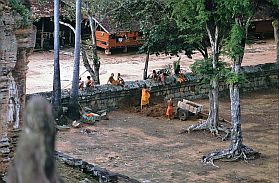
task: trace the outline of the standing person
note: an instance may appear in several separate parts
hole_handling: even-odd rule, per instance
[[[141,112],[143,109],[143,107],[148,106],[150,97],[150,92],[147,88],[146,84],[145,83],[142,89],[141,102]]]
[[[93,81],[92,81],[90,76],[87,76],[87,79],[85,83],[85,86],[88,88],[93,86]]]
[[[174,112],[172,99],[170,98],[167,102],[167,108],[166,115],[169,120],[171,120],[173,118],[173,114]]]
[[[121,77],[120,73],[118,73],[117,80],[120,85],[124,86],[125,83],[123,78]]]

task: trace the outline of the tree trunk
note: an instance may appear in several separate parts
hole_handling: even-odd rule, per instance
[[[96,84],[100,84],[98,83],[96,83],[99,79],[97,81],[96,75],[91,66],[89,62],[85,48],[81,47],[82,58],[84,66],[89,73],[93,79]],[[76,32],[74,27],[70,26],[72,25],[64,22],[62,22],[60,21],[59,23],[70,28],[74,33],[75,35],[75,31]],[[98,70],[98,77],[99,75],[99,68]]]
[[[209,115],[208,120],[209,124],[208,124],[210,129],[213,130],[217,130],[219,115],[219,82],[217,77],[213,77],[210,82],[211,90],[209,93],[209,99],[211,98],[211,100],[209,100],[210,103]],[[211,47],[211,52],[213,70],[215,70],[217,69],[219,46],[219,31],[218,26],[207,25],[206,27],[210,41]]]
[[[274,22],[273,27],[274,25],[274,33],[276,48],[276,52],[277,54],[276,61],[279,66],[279,19],[276,19]]]
[[[239,85],[237,84],[231,84],[230,87],[230,91],[231,109],[231,121],[232,125],[231,134],[231,143],[230,148],[232,152],[234,152],[238,149],[241,148],[243,139],[242,136],[241,123],[240,118],[241,120],[240,104],[239,89]],[[237,75],[239,75],[240,69],[240,64],[236,64],[232,66],[232,72],[233,72]],[[237,61],[240,63],[242,62]]]
[[[261,154],[256,151],[255,151],[251,148],[248,147],[243,144],[243,139],[242,135],[241,122],[240,100],[239,93],[239,83],[231,83],[230,86],[231,113],[231,125],[232,123],[231,132],[231,143],[228,149],[220,150],[215,151],[205,156],[203,156],[202,161],[206,163],[210,163],[213,164],[213,161],[217,159],[227,158],[228,159],[237,160],[240,158],[247,159],[247,157],[251,158],[255,158],[259,156]],[[242,40],[239,40],[240,45],[243,52],[242,52],[233,59],[233,62],[231,72],[237,76],[239,76],[242,62],[243,59],[246,40],[248,27],[249,26],[250,18],[247,21],[245,25],[241,21],[240,19],[236,18],[236,22],[238,26],[242,26],[246,32],[246,37],[243,37]]]
[[[202,121],[202,123],[192,125],[185,130],[181,131],[181,133],[194,131],[199,130],[205,130],[209,129],[214,134],[218,135],[218,131],[221,130],[227,133],[226,138],[228,134],[227,130],[222,128],[218,126],[219,114],[219,85],[218,76],[213,76],[215,77],[211,78],[209,92],[209,103],[210,105],[208,118],[206,121]],[[219,31],[218,26],[214,24],[216,23],[208,21],[206,25],[207,32],[210,40],[211,48],[211,52],[212,66],[213,70],[217,70],[218,57],[219,51]],[[202,56],[207,57],[207,50],[206,51]]]
[[[59,46],[60,48],[59,39],[59,4],[60,4],[59,0],[54,0],[54,67],[53,86],[52,104],[53,106],[55,119],[56,119],[60,116],[62,111],[61,102],[61,87],[60,74],[59,55]]]
[[[73,75],[71,92],[70,97],[68,113],[70,118],[74,120],[78,119],[80,118],[79,107],[78,98],[79,100],[79,72],[80,58],[81,38],[81,0],[76,0],[76,17],[75,40],[74,59],[74,64]]]
[[[89,14],[89,19],[91,32],[92,46],[93,67],[94,69],[96,81],[95,82],[96,84],[100,84],[99,73],[100,66],[100,62],[99,58],[97,54],[96,35],[96,29],[95,22],[94,22],[92,17]]]
[[[146,54],[145,66],[144,67],[143,79],[146,80],[148,76],[148,67],[150,54],[148,50],[148,52]]]
[[[218,83],[217,79],[212,79],[211,84],[212,87],[209,92],[209,101],[210,105],[209,112],[208,120],[209,124],[209,129],[212,130],[217,130],[219,115],[219,99],[218,101],[219,91]]]
[[[240,106],[239,87],[239,83],[233,83],[231,84],[230,85],[230,90],[231,110],[231,125],[232,123],[231,132],[231,144],[229,149],[233,154],[239,156],[241,152],[242,154],[242,149],[244,146],[242,143],[243,141],[241,125],[241,115]],[[245,46],[247,37],[249,22],[250,24],[250,19],[247,20],[246,24],[243,24],[239,18],[235,19],[237,25],[241,27],[245,30],[245,37],[243,37],[240,41],[240,45],[242,49],[242,54],[237,55],[237,56],[233,61],[231,72],[233,73],[237,76],[239,76],[242,62],[243,61]]]
[[[91,66],[90,65],[87,54],[84,48],[81,48],[82,56],[82,58],[84,66],[91,76],[94,81],[96,82],[97,80],[96,75]]]

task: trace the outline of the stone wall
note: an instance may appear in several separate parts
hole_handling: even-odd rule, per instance
[[[110,110],[130,106],[140,106],[141,88],[145,83],[151,90],[151,103],[157,103],[164,102],[167,98],[172,98],[176,100],[183,98],[193,100],[191,99],[205,98],[207,97],[209,86],[205,84],[200,83],[193,74],[186,74],[188,81],[184,84],[177,84],[173,82],[171,78],[168,78],[166,85],[156,82],[150,80],[142,81],[126,82],[125,87],[106,85],[96,86],[94,89],[80,92],[80,104],[91,108],[95,111],[106,109]],[[245,72],[247,81],[240,87],[242,92],[271,88],[277,86],[278,82],[277,72],[279,67],[275,64],[265,64],[261,65],[242,67]],[[64,106],[67,106],[69,99],[69,91],[65,89],[62,93],[62,102]],[[220,88],[221,94],[229,94],[228,85],[224,82],[220,82]],[[29,96],[36,95],[42,95],[50,99],[51,95],[51,92],[45,92],[43,93],[33,94]]]
[[[35,41],[35,35],[36,31],[33,27],[25,28],[18,27],[17,23],[20,19],[20,16],[13,12],[6,1],[0,1],[0,115],[0,172],[1,174],[5,172],[9,161],[14,152],[19,130],[23,120],[23,114],[25,103],[25,99],[27,63],[28,63],[27,59],[33,49]]]

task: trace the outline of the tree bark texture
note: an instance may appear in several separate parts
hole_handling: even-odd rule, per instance
[[[184,129],[181,133],[185,132],[189,132],[199,130],[204,130],[208,129],[213,133],[217,135],[219,130],[226,132],[227,134],[225,138],[228,136],[227,130],[220,127],[218,123],[219,117],[219,82],[217,77],[213,77],[210,82],[209,97],[209,105],[210,103],[209,109],[209,113],[208,118],[207,120],[195,125],[192,125],[185,130]],[[217,68],[219,49],[219,29],[217,25],[216,25],[212,22],[208,22],[206,26],[207,31],[210,41],[211,46],[211,50],[212,66],[215,71]]]
[[[245,160],[249,158],[254,158],[260,155],[261,154],[256,151],[255,151],[251,148],[248,147],[243,144],[243,141],[241,125],[241,113],[240,106],[239,87],[239,83],[231,83],[230,86],[231,113],[231,125],[232,123],[231,132],[231,143],[228,149],[214,151],[214,152],[210,153],[202,158],[203,162],[208,163],[213,163],[214,160],[219,159],[225,158],[235,160],[242,158]],[[239,76],[242,62],[244,54],[245,45],[246,41],[248,25],[249,25],[249,18],[245,25],[237,17],[236,19],[236,23],[246,29],[246,37],[243,37],[240,43],[243,50],[242,54],[236,56],[236,57],[233,61],[231,72],[235,74],[237,76]]]
[[[256,151],[255,151],[251,148],[246,146],[243,144],[243,140],[241,126],[241,117],[240,104],[239,89],[239,85],[237,84],[231,84],[230,87],[231,110],[231,122],[232,126],[231,131],[231,143],[228,149],[220,150],[215,151],[207,155],[202,157],[202,161],[205,163],[210,163],[214,165],[213,161],[217,159],[221,159],[225,158],[233,160],[237,160],[241,158],[245,160],[249,159],[254,159],[260,155],[260,153]],[[243,55],[238,57],[236,62],[235,60],[234,63],[232,67],[232,72],[236,73],[234,74],[239,74]]]
[[[76,17],[75,40],[74,59],[74,64],[73,75],[71,92],[70,97],[69,105],[68,114],[71,119],[75,120],[80,118],[79,107],[78,98],[79,100],[79,72],[80,58],[81,38],[81,0],[76,0]]]
[[[94,23],[93,19],[91,15],[87,16],[89,17],[90,27],[91,31],[92,47],[92,54],[93,66],[95,74],[95,82],[96,84],[100,84],[99,72],[100,66],[100,62],[99,58],[97,54],[96,35],[96,30],[95,21]]]
[[[212,88],[211,87],[212,98],[209,94],[209,100],[210,98],[212,99],[208,101],[210,102],[209,117],[208,119],[209,123],[210,129],[217,129],[219,116],[219,82],[217,77],[215,77],[211,79],[210,84]],[[210,41],[211,47],[212,66],[215,71],[217,68],[218,59],[219,49],[219,29],[217,25],[213,26],[211,25],[207,25],[206,27]]]
[[[146,80],[148,76],[148,69],[149,59],[150,57],[149,50],[146,54],[146,58],[145,63],[143,76],[143,80]]]
[[[276,62],[279,67],[279,18],[277,18],[274,22],[274,34],[276,46],[276,56],[277,54],[276,58]],[[277,73],[278,79],[279,77],[279,71],[278,69]],[[278,92],[279,90],[279,86],[277,86]]]
[[[230,149],[235,150],[239,149],[242,145],[243,138],[242,137],[241,125],[240,118],[241,120],[240,106],[239,87],[239,85],[237,84],[231,84],[230,87],[230,91],[231,109],[231,121],[232,125],[231,132],[231,142]],[[232,72],[233,72],[238,75],[239,75],[240,69],[240,64],[236,64],[232,66]]]
[[[82,54],[82,58],[84,66],[91,76],[96,83],[97,80],[96,75],[91,66],[90,65],[87,54],[84,48],[81,49]]]
[[[60,73],[59,54],[60,49],[59,34],[59,15],[60,1],[58,0],[54,0],[54,67],[53,84],[53,88],[52,103],[54,111],[54,115],[57,119],[60,115],[62,111],[61,102],[61,88]]]

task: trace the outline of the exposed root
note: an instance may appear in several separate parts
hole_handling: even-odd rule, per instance
[[[180,133],[189,133],[193,131],[205,130],[209,130],[212,134],[218,137],[222,138],[222,141],[227,140],[229,138],[230,134],[230,130],[226,128],[222,125],[218,125],[217,127],[211,126],[209,120],[203,120],[199,123],[194,125],[192,125],[186,129],[183,128]],[[226,134],[223,138],[220,134],[220,132],[224,132]]]
[[[208,155],[202,157],[202,162],[206,164],[210,164],[216,167],[217,166],[213,164],[214,160],[218,160],[219,159],[229,161],[236,161],[242,159],[246,162],[248,162],[247,160],[255,159],[259,157],[260,155],[260,153],[256,151],[255,151],[251,148],[244,145],[241,145],[241,146],[235,149],[236,148],[231,148],[223,150],[218,150],[208,154]]]

